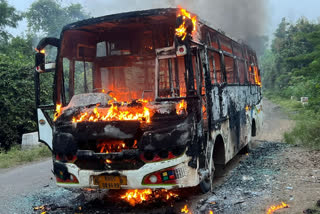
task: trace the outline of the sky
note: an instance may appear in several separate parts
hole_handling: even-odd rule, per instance
[[[320,1],[318,0],[264,0],[269,3],[267,3],[267,14],[268,14],[266,27],[265,34],[272,38],[273,33],[277,27],[283,17],[286,17],[287,21],[294,22],[299,18],[303,16],[315,22],[320,22],[320,14],[319,10],[320,6]],[[122,1],[120,0],[63,0],[63,4],[77,3],[81,3],[87,11],[91,14],[97,14],[97,16],[107,15],[108,14],[122,12],[135,9],[141,9],[147,7],[157,7],[158,5],[161,7],[164,0],[149,0],[150,4],[146,5],[139,4],[139,0],[127,0],[124,2],[130,2],[130,7],[129,5],[118,3]],[[7,0],[10,5],[14,6],[17,10],[22,11],[26,11],[30,6],[34,0]],[[21,21],[17,29],[8,29],[14,35],[19,35],[27,30],[27,25],[26,21]],[[97,8],[95,4],[103,3],[106,7],[99,7]],[[241,0],[233,0],[236,1],[243,1]]]

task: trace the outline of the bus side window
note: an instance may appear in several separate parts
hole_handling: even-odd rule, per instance
[[[179,91],[180,97],[186,97],[186,92],[187,92],[186,88],[185,75],[185,62],[184,57],[180,56],[182,57],[177,57],[177,61],[178,75],[175,77],[178,79],[179,83]]]
[[[221,49],[230,53],[232,53],[231,40],[226,38],[226,37],[221,36],[219,37],[221,48]]]
[[[236,76],[234,65],[234,60],[233,58],[228,56],[224,56],[225,62],[225,69],[227,77],[227,83],[234,83],[238,82],[236,80],[237,77]]]
[[[221,59],[220,54],[209,50],[208,53],[209,66],[210,76],[212,84],[217,83],[221,83],[222,81],[222,79],[221,74],[222,76],[220,63],[221,61]],[[210,46],[218,50],[219,48],[219,46],[216,33],[209,33],[208,31],[207,38],[208,42]]]
[[[252,79],[251,74],[251,66],[249,62],[247,61],[246,65],[247,63],[247,69],[248,83],[252,84],[251,83],[251,77]]]
[[[169,79],[170,79],[169,75],[169,71],[168,62],[170,62],[166,59],[159,61],[159,96],[162,97],[170,97],[171,92],[170,89],[170,83]]]
[[[215,34],[211,34],[210,36],[211,40],[211,47],[216,48],[214,49],[219,49],[217,38]]]
[[[238,44],[234,42],[233,43],[233,54],[239,58],[242,58],[243,57],[242,54],[241,46]]]
[[[245,47],[243,47],[243,49],[244,57],[246,61],[246,65],[247,71],[246,69],[247,81],[248,83],[252,83],[252,72],[251,63],[249,55],[249,52],[247,48]]]
[[[249,82],[252,84],[254,84],[254,75],[252,67],[252,64],[250,63],[248,63],[248,70]]]
[[[66,103],[70,103],[68,102],[70,101],[72,92],[70,91],[71,89],[69,85],[70,81],[70,63],[69,59],[65,58],[63,58],[63,68],[64,88],[65,92],[64,90],[65,95]]]
[[[215,71],[217,79],[216,82],[218,83],[222,83],[223,81],[221,69],[221,57],[219,53],[215,52],[214,52],[213,56],[214,54],[215,67]]]
[[[250,50],[249,55],[250,70],[249,68],[250,74],[250,78],[251,76],[250,80],[251,84],[255,84],[255,80],[254,65],[254,59],[252,54]]]
[[[168,97],[186,97],[185,70],[184,58],[182,57],[178,57],[176,58],[165,59],[159,60],[159,92],[158,96],[163,98]]]
[[[75,61],[75,65],[74,84],[74,92],[75,96],[77,94],[92,92],[93,90],[93,84],[92,79],[93,81],[92,70],[92,63],[90,62],[79,61]]]
[[[241,85],[245,84],[246,80],[246,74],[244,61],[240,60],[238,60],[238,67],[239,71],[240,83]]]
[[[209,68],[210,76],[210,77],[212,84],[216,83],[216,78],[215,73],[214,73],[216,69],[215,70],[215,66],[214,62],[215,64],[214,57],[214,52],[208,51]]]
[[[198,95],[205,95],[205,85],[203,73],[203,69],[201,61],[198,54],[194,53],[194,54],[192,57],[193,68],[194,80],[194,88],[196,92],[200,94]]]

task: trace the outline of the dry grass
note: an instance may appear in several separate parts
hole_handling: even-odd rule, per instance
[[[10,150],[6,152],[2,150],[0,152],[0,168],[7,168],[38,160],[49,157],[51,156],[51,152],[47,146],[40,146],[25,150],[21,150],[20,145],[16,145],[18,146],[13,146]]]

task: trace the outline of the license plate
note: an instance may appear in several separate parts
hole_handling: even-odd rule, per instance
[[[121,185],[127,185],[127,177],[125,176],[114,176],[104,175],[101,175],[97,176],[93,176],[93,183],[94,185],[98,185],[100,189],[120,189],[121,187]]]

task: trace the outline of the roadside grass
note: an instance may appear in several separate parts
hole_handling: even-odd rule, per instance
[[[38,147],[36,147],[29,149],[23,150],[18,145],[14,146],[7,152],[0,150],[0,168],[7,168],[38,160],[43,159],[41,158],[51,157],[51,152],[48,147],[43,145]]]
[[[286,143],[297,145],[301,145],[309,148],[315,150],[320,150],[320,114],[315,112],[315,111],[307,106],[303,106],[299,101],[287,99],[273,94],[269,92],[263,93],[268,99],[277,104],[281,106],[282,110],[287,113],[290,118],[296,121],[296,125],[293,130],[284,134],[284,139]]]
[[[314,150],[320,150],[320,122],[318,121],[310,120],[312,121],[303,120],[299,120],[301,121],[297,121],[297,123],[294,129],[290,132],[285,133],[284,135],[284,139],[287,143],[296,145],[300,144]]]

